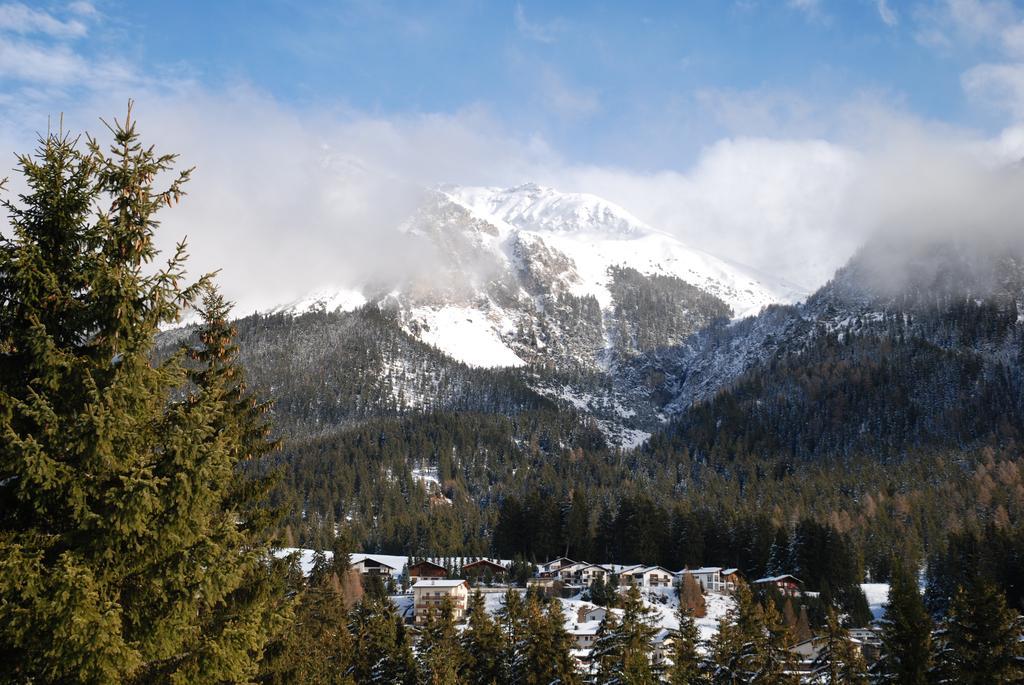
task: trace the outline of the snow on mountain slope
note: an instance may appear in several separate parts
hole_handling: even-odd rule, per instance
[[[526,364],[501,339],[497,333],[511,324],[507,321],[491,321],[485,313],[473,308],[451,306],[439,308],[418,308],[415,314],[421,326],[418,337],[423,341],[436,347],[446,354],[471,366],[484,367],[517,367]]]
[[[297,314],[320,309],[330,312],[340,312],[351,311],[366,304],[367,300],[363,293],[358,290],[348,288],[322,287],[293,302],[273,308],[268,313],[274,313]]]
[[[443,186],[441,192],[476,214],[498,225],[505,225],[528,231],[554,233],[595,232],[607,235],[628,235],[652,230],[624,209],[593,195],[581,193],[564,193],[532,183],[510,188]]]
[[[690,247],[668,234],[653,229],[620,207],[590,194],[565,193],[531,184],[509,189],[447,186],[441,190],[450,199],[499,229],[503,237],[514,231],[527,234],[572,260],[578,279],[569,289],[576,296],[594,295],[603,308],[611,306],[609,269],[616,266],[632,267],[644,275],[660,274],[677,277],[725,301],[733,310],[735,319],[755,314],[768,304],[797,301],[807,294],[798,287],[779,279],[773,279]]]
[[[605,369],[612,356],[637,354],[656,347],[676,345],[725,309],[708,304],[707,295],[726,304],[735,319],[755,314],[768,304],[799,300],[804,294],[799,288],[686,246],[672,236],[648,226],[622,208],[590,194],[571,193],[529,184],[507,189],[445,186],[427,194],[422,206],[396,229],[436,257],[429,275],[410,273],[404,282],[376,284],[375,289],[323,289],[274,311],[297,313],[312,309],[352,309],[368,301],[397,310],[406,331],[472,367],[519,366],[530,363],[564,363],[592,370]],[[665,321],[655,337],[645,333]]]

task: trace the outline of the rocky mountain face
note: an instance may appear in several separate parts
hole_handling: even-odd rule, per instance
[[[387,321],[405,335],[472,369],[520,368],[518,377],[543,397],[594,417],[612,442],[629,446],[637,443],[665,419],[662,381],[656,373],[637,384],[635,375],[710,326],[722,326],[777,303],[791,302],[803,296],[800,288],[693,249],[643,223],[622,208],[591,195],[560,192],[531,184],[510,189],[445,187],[432,190],[417,211],[396,229],[417,247],[425,262],[402,279],[341,289],[321,289],[296,302],[275,308],[269,313],[299,320],[313,313],[340,315],[363,307],[384,313]],[[410,410],[424,407],[423,392],[409,392],[404,380],[372,402],[360,399],[361,406],[377,406],[391,413],[397,400]],[[410,365],[397,348],[378,345],[382,368],[404,368]],[[327,347],[343,335],[336,329],[320,331]],[[359,404],[351,398],[334,402]],[[322,348],[307,357],[320,358]],[[383,372],[383,380],[397,377]]]
[[[613,361],[676,345],[714,321],[750,315],[768,304],[793,301],[803,295],[800,289],[685,246],[673,237],[656,231],[617,206],[590,195],[562,193],[532,184],[509,189],[445,187],[432,191],[418,211],[398,229],[420,244],[429,266],[402,282],[366,284],[352,291],[318,293],[283,310],[297,314],[321,303],[325,308],[354,306],[367,301],[396,312],[405,331],[460,361],[479,367],[546,365],[593,371],[606,368]]]

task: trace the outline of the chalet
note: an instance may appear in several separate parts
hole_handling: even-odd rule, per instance
[[[641,573],[641,586],[651,588],[671,588],[674,583],[674,575],[671,571],[659,566],[651,566],[643,569]]]
[[[574,571],[574,583],[589,587],[599,579],[603,582],[607,581],[612,572],[609,568],[595,564],[585,564]]]
[[[827,646],[826,638],[819,636],[806,639],[791,646],[789,650],[795,657],[797,671],[808,673],[815,669],[815,663]],[[864,644],[855,638],[851,637],[851,642],[864,654]],[[809,680],[805,679],[801,682],[820,682],[815,679]]]
[[[742,580],[742,578],[737,568],[726,568],[721,571],[722,592],[729,594],[733,594]]]
[[[849,629],[849,635],[855,642],[859,644],[862,654],[869,665],[877,661],[881,655],[881,641],[880,630],[876,627],[866,627],[864,628],[853,628]]]
[[[580,616],[580,622],[596,622],[601,623],[609,611],[615,614],[621,619],[623,612],[621,609],[610,609],[598,606],[588,610]]]
[[[430,611],[440,611],[446,599],[450,602],[455,620],[460,622],[465,614],[469,592],[468,584],[464,580],[458,579],[445,580],[435,579],[419,580],[413,587],[414,621],[418,624],[424,624]]]
[[[430,561],[422,560],[408,567],[408,575],[411,583],[415,584],[423,580],[436,579],[443,579],[447,577],[448,573],[444,567]]]
[[[794,596],[801,593],[802,581],[791,575],[787,574],[777,575],[758,579],[752,582],[755,587],[766,589],[771,588],[775,589],[785,596]]]
[[[562,557],[547,562],[538,566],[538,572],[542,575],[551,574],[560,571],[563,567],[578,563],[566,557]]]
[[[618,569],[616,573],[618,579],[619,585],[625,587],[635,585],[639,587],[643,585],[643,575],[644,565],[636,565],[626,566]]]
[[[825,645],[824,639],[819,637],[813,637],[797,643],[789,647],[789,651],[794,655],[796,663],[797,670],[805,673],[813,670],[814,664],[821,653]]]
[[[370,556],[366,556],[358,561],[351,564],[351,568],[363,575],[378,575],[387,577],[396,574],[399,570],[380,560]]]
[[[574,584],[578,582],[579,578],[578,574],[585,568],[591,565],[585,562],[572,562],[561,567],[556,571],[552,573],[558,576],[565,584]]]
[[[465,575],[471,575],[482,576],[489,573],[494,577],[504,577],[508,571],[506,567],[497,562],[486,559],[478,559],[478,560],[466,563],[462,566],[462,570]]]
[[[599,619],[598,621],[591,621],[577,622],[573,623],[568,627],[567,632],[574,644],[574,648],[578,650],[589,650],[593,649],[601,623]]]
[[[650,655],[651,663],[657,666],[663,667],[668,663],[671,652],[674,639],[673,631],[664,628],[660,628],[651,641],[651,653]]]
[[[722,575],[723,569],[720,567],[703,567],[695,569],[684,569],[676,574],[681,584],[684,575],[690,574],[701,587],[704,592],[724,593],[726,587]]]

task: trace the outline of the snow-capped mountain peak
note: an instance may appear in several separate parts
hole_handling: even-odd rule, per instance
[[[415,337],[472,366],[517,366],[526,363],[558,363],[594,369],[604,368],[614,359],[677,344],[714,320],[754,315],[767,305],[795,301],[805,295],[799,288],[685,245],[673,236],[650,227],[621,207],[588,193],[566,193],[532,183],[509,188],[444,186],[427,193],[421,208],[395,229],[435,255],[428,273],[411,273],[401,282],[376,284],[374,291],[325,288],[277,310],[297,314],[307,309],[346,310],[367,302],[397,312],[403,327]]]
[[[452,201],[466,208],[475,215],[500,227],[507,226],[522,230],[547,233],[591,233],[612,236],[626,236],[653,233],[653,229],[621,207],[594,195],[583,193],[566,193],[532,183],[509,188],[452,186],[442,186],[440,191]]]

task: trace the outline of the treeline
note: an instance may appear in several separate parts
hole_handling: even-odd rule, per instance
[[[273,414],[276,431],[294,441],[330,434],[370,418],[400,416],[411,413],[441,411],[472,411],[503,414],[553,407],[552,403],[529,388],[515,370],[474,369],[452,359],[403,331],[394,312],[368,306],[349,312],[313,311],[297,316],[282,313],[250,315],[235,322],[241,364],[247,369],[254,392],[274,399]],[[170,349],[194,337],[194,329],[167,332],[160,337],[164,347]]]
[[[840,464],[763,459],[747,454],[719,464],[656,444],[645,455],[608,450],[598,429],[565,412],[539,411],[507,416],[439,413],[365,422],[357,428],[308,441],[287,443],[283,452],[260,467],[284,472],[273,501],[286,510],[287,538],[296,545],[322,549],[340,523],[350,527],[365,551],[423,555],[484,555],[542,560],[562,555],[596,561],[661,564],[674,570],[708,564],[739,567],[749,577],[789,571],[819,586],[800,559],[833,558],[865,579],[886,581],[893,557],[919,562],[944,551],[951,531],[982,531],[989,523],[1016,532],[1024,507],[1020,467],[1011,450],[913,452],[898,462],[882,463],[870,456],[851,458]],[[777,554],[794,540],[810,552],[794,557]],[[825,532],[825,542],[810,542],[805,533],[811,523]],[[833,590],[850,582],[825,575]],[[436,484],[416,475],[425,469],[437,478]],[[1004,587],[1007,573],[987,575]],[[1020,549],[1011,536],[1010,549]]]

